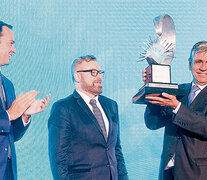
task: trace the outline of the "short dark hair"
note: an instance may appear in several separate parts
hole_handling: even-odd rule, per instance
[[[193,57],[197,54],[195,53],[207,51],[207,41],[200,41],[198,42],[192,47],[189,59],[192,63],[193,60]]]
[[[81,56],[73,61],[72,65],[71,66],[71,71],[73,83],[75,81],[74,76],[74,74],[78,65],[82,63],[83,61],[88,62],[92,61],[96,61],[96,60],[95,56],[91,55],[87,55],[85,56]]]
[[[0,37],[2,34],[2,27],[5,26],[11,29],[14,27],[10,25],[6,23],[5,23],[2,21],[0,21]]]

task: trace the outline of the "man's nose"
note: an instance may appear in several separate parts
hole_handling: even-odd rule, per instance
[[[16,49],[13,44],[12,48],[12,52],[15,53],[16,53]]]
[[[207,71],[207,63],[202,63],[200,67],[200,70],[205,71]]]
[[[97,78],[102,80],[102,75],[99,73],[98,72]]]

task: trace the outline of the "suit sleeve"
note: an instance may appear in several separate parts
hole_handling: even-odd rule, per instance
[[[117,143],[116,142],[115,152],[117,163],[118,179],[119,180],[128,180],[127,170],[126,168],[124,159],[121,146],[120,141],[120,131],[119,124],[118,109],[117,103],[115,103],[115,107],[116,111],[115,111],[117,116],[118,128]]]
[[[3,109],[3,106],[0,106],[0,134],[9,134],[10,130],[10,124],[8,115],[6,111],[6,110]],[[6,78],[6,77],[2,75],[2,79],[4,80],[4,86],[8,87],[6,88],[8,89],[4,89],[4,91],[7,90],[7,92],[9,95],[10,100],[13,101],[15,98],[14,87],[11,81]]]
[[[9,117],[8,116],[6,111],[4,110],[0,110],[0,134],[5,133],[9,133],[10,131]]]
[[[185,106],[181,104],[180,108],[177,113],[173,121],[173,123],[180,127],[189,131],[205,138],[207,138],[207,105],[204,105],[203,107],[204,109],[200,111],[199,112],[199,108],[197,111],[193,111],[188,108]]]
[[[51,168],[52,173],[55,180],[69,180],[68,164],[67,164],[69,157],[69,152],[68,152],[70,144],[70,133],[69,114],[67,108],[57,103],[55,103],[52,108],[50,117],[48,121],[49,139],[49,156]]]
[[[12,129],[14,137],[14,141],[18,141],[23,136],[27,129],[29,125],[29,123],[25,128],[24,126],[21,117],[11,122],[11,124],[10,124],[8,115],[6,111],[1,109],[0,112],[0,133],[2,133],[6,134],[10,133],[11,129],[11,125],[12,125]],[[13,84],[9,80],[4,77],[5,79],[6,84],[7,88],[7,92],[9,95],[10,101],[13,102],[16,98]]]
[[[21,139],[22,137],[25,133],[28,128],[30,123],[28,125],[24,126],[22,118],[21,117],[19,118],[14,121],[12,121],[13,126],[14,140],[15,142]]]
[[[169,107],[163,107],[156,105],[155,105],[148,103],[146,108],[144,116],[145,122],[146,127],[152,130],[154,130],[164,127],[167,121],[171,119],[170,118],[172,114],[169,113],[167,108]]]

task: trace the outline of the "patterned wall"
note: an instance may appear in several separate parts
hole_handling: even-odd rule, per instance
[[[103,84],[104,88],[103,94],[118,101],[120,118],[121,134],[121,140],[129,176],[131,180],[148,180],[157,179],[160,158],[162,147],[163,129],[155,131],[150,131],[145,127],[143,117],[145,106],[132,104],[132,97],[143,84],[141,75],[141,71],[147,66],[146,62],[137,63],[136,61],[142,51],[143,41],[146,41],[150,36],[154,37],[155,33],[152,20],[156,16],[164,14],[168,14],[174,19],[176,30],[177,42],[175,58],[172,64],[172,81],[179,83],[191,81],[191,75],[188,69],[188,64],[187,60],[192,46],[195,42],[202,40],[207,40],[207,16],[206,12],[207,4],[205,0],[130,0],[44,0],[1,0],[0,5],[0,19],[14,26],[13,32],[15,36],[17,53],[12,58],[10,65],[2,68],[2,72],[14,82],[17,96],[21,92],[25,92],[33,89],[41,91],[39,98],[44,97],[45,94],[51,93],[52,97],[50,105],[44,113],[33,116],[31,125],[25,136],[16,144],[17,155],[18,159],[18,174],[20,180],[45,180],[52,179],[49,165],[48,152],[48,142],[47,122],[52,104],[57,100],[66,96],[73,92],[74,86],[71,79],[70,67],[73,60],[81,55],[94,54],[105,73]]]

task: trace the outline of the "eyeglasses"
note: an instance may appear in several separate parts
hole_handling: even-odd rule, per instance
[[[90,69],[92,70],[80,70],[75,72],[91,72],[91,76],[95,77],[99,74],[103,76],[104,75],[104,71],[102,70]]]

